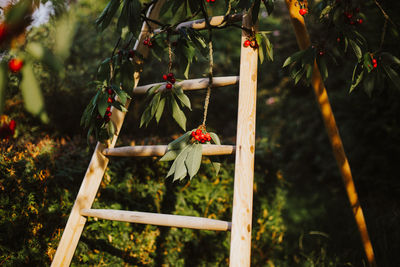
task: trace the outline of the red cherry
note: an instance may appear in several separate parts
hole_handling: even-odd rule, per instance
[[[206,140],[209,141],[211,140],[211,137],[209,133],[206,133],[205,136]]]
[[[194,136],[195,140],[199,141],[200,140],[199,135],[196,135]]]
[[[324,55],[324,51],[319,51],[319,56],[323,56]]]
[[[150,41],[149,40],[148,45],[150,48],[153,47],[153,43]]]
[[[113,90],[112,89],[108,89],[107,91],[109,95],[112,95],[113,94]]]
[[[105,122],[109,122],[110,120],[109,116],[108,118],[107,116],[105,119]]]
[[[129,56],[130,58],[134,58],[135,54],[134,50],[130,50],[129,52]]]
[[[245,40],[244,43],[244,47],[246,47],[250,46],[250,42],[251,44],[250,40]]]
[[[375,63],[374,65],[373,63],[373,68],[377,68],[377,63]]]
[[[341,41],[340,37],[337,37],[337,42],[339,43]]]
[[[112,115],[112,112],[110,111],[105,114],[108,118],[109,117]]]
[[[192,138],[193,137],[196,135],[195,131],[192,131],[191,134]]]
[[[168,89],[168,90],[172,89],[172,84],[171,83],[167,83],[166,85],[166,89]]]
[[[108,106],[106,110],[106,112],[109,112],[111,110],[111,106]]]
[[[148,39],[145,39],[143,42],[143,44],[147,46],[149,43]]]
[[[343,14],[349,19],[351,19],[353,16],[353,14],[346,12]]]
[[[372,60],[373,65],[374,64],[378,63],[377,62],[377,61],[374,57]]]
[[[204,133],[200,134],[200,139],[203,140],[205,139],[205,135],[203,134]]]
[[[113,103],[114,101],[115,100],[111,97],[110,96],[107,100],[108,103]]]
[[[19,72],[23,65],[23,61],[21,59],[17,58],[14,58],[9,61],[9,67],[10,71],[14,72],[16,72],[14,73]]]
[[[250,42],[250,47],[255,48],[259,47],[258,46],[257,42],[254,40]]]
[[[16,127],[16,123],[15,120],[11,120],[8,126],[11,131],[14,131]]]
[[[302,8],[299,10],[299,14],[302,16],[306,15],[308,12],[308,10],[304,8]]]
[[[197,129],[196,131],[196,135],[198,135],[198,136],[202,134],[202,133],[201,129]]]
[[[168,73],[167,77],[169,81],[171,78],[174,78],[174,74],[172,73]]]
[[[164,80],[167,80],[168,78],[166,74],[165,74],[162,76]]]
[[[176,79],[175,78],[171,78],[170,81],[173,85],[176,81]]]
[[[355,25],[355,21],[350,21],[351,26],[352,25]]]
[[[358,24],[362,24],[363,23],[363,19],[359,18],[361,19],[357,19],[357,22]]]

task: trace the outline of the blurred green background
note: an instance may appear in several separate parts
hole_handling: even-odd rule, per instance
[[[361,242],[311,88],[302,83],[295,85],[281,67],[285,59],[297,50],[297,44],[283,2],[277,0],[274,15],[268,18],[263,11],[260,17],[260,29],[273,31],[270,37],[274,47],[275,62],[260,65],[258,79],[257,122],[252,251],[252,266],[366,266]],[[44,125],[24,110],[16,81],[10,85],[4,114],[17,121],[17,137],[13,140],[0,142],[0,266],[47,266],[51,262],[94,148],[94,143],[87,145],[86,134],[79,125],[81,114],[96,89],[88,83],[95,79],[98,64],[111,53],[117,34],[108,29],[101,34],[96,31],[94,21],[108,1],[81,0],[73,10],[77,26],[69,57],[65,62],[65,77],[61,78],[39,64],[36,69],[45,98],[46,107],[51,123]],[[350,52],[336,64],[330,62],[327,89],[349,160],[379,266],[400,266],[398,254],[400,250],[400,184],[398,172],[400,147],[400,93],[387,82],[377,85],[371,99],[360,88],[348,94],[354,59]],[[227,157],[217,178],[206,157],[199,173],[190,183],[174,183],[164,178],[170,165],[151,159],[112,158],[93,207],[202,216],[227,220],[231,218],[234,158]],[[87,223],[71,266],[228,266],[230,234],[97,220],[90,218]],[[158,127],[153,121],[147,129],[138,128],[144,100],[139,97],[133,99],[117,145],[140,144],[166,144],[181,134],[177,124],[165,116]],[[212,90],[207,128],[218,133],[225,145],[235,143],[238,87],[234,86]],[[240,29],[215,31],[215,76],[239,75]],[[365,11],[367,19],[360,29],[374,47],[378,46],[383,19],[374,5]],[[167,54],[161,63],[151,56],[144,66],[140,84],[158,82],[166,71]],[[188,116],[188,130],[201,124],[205,91],[188,93],[194,109]],[[49,47],[54,47],[55,20],[46,25],[35,28],[28,35],[28,41],[41,41]],[[399,4],[395,1],[381,1],[391,17],[399,26]],[[384,49],[399,57],[397,37],[389,30]],[[191,68],[190,78],[202,76],[207,71],[205,59],[201,58]],[[325,35],[309,21],[313,40],[320,40]]]

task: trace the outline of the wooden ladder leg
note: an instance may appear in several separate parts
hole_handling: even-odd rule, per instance
[[[82,183],[63,234],[56,252],[51,265],[52,267],[65,266],[69,266],[86,222],[86,218],[80,215],[80,211],[83,209],[90,209],[92,205],[101,182],[109,161],[103,154],[102,152],[105,148],[103,144],[98,143],[96,147],[88,168]],[[126,114],[112,107],[112,114],[111,119],[114,123],[116,127],[116,133],[108,147],[109,148],[113,148],[116,142]],[[145,49],[142,44],[143,40],[149,33],[149,25],[144,23],[140,34],[134,49],[140,52],[145,58],[148,53],[148,49]],[[157,19],[160,10],[165,1],[166,0],[160,0],[149,10],[150,18]],[[137,71],[134,75],[135,81],[134,87],[137,86],[139,79],[139,74]],[[128,100],[125,106],[128,109],[130,101]]]
[[[255,139],[256,101],[257,85],[257,74],[258,54],[258,50],[249,47],[245,48],[242,45],[240,63],[240,72],[239,95],[237,130],[235,171],[234,190],[230,253],[230,266],[244,267],[250,266],[252,213],[253,191],[254,165]],[[243,16],[243,26],[250,29],[252,28],[252,21],[249,13]],[[248,36],[248,32],[242,31],[241,46]]]
[[[101,152],[104,147],[102,144],[98,143],[82,183],[79,191],[66,226],[61,239],[52,263],[51,266],[69,266],[78,243],[84,226],[86,222],[86,218],[80,215],[80,210],[82,209],[91,207],[108,163],[108,160]]]
[[[367,227],[352,175],[350,167],[337,126],[329,100],[326,89],[321,77],[317,64],[314,64],[312,79],[312,85],[321,113],[330,142],[332,147],[333,153],[337,162],[344,184],[354,216],[363,244],[365,253],[368,260],[369,266],[373,267],[377,266],[373,249],[368,232]],[[295,1],[286,0],[286,4],[290,14],[292,23],[295,31],[297,41],[300,49],[307,49],[311,44],[306,26],[303,18],[299,13],[299,7],[295,5]]]

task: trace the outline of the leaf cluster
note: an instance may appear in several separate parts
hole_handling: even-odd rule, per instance
[[[166,177],[169,177],[173,175],[173,181],[180,181],[184,179],[188,176],[190,180],[196,175],[200,168],[201,163],[202,159],[202,145],[199,143],[194,141],[191,136],[192,131],[195,131],[196,129],[191,130],[169,144],[168,145],[168,149],[166,153],[159,161],[174,161]],[[220,161],[217,157],[216,159],[212,160],[212,164],[215,169],[217,176],[220,169]],[[214,133],[210,132],[211,139],[215,145],[219,145],[221,144],[218,136]],[[211,144],[210,142],[206,142],[206,144]]]
[[[174,85],[171,90],[166,89],[164,84],[159,84],[152,87],[146,92],[146,99],[148,103],[146,108],[143,113],[141,117],[140,128],[144,125],[147,126],[154,117],[158,125],[161,118],[166,105],[171,112],[173,118],[182,129],[186,132],[186,116],[182,110],[184,106],[191,110],[191,105],[190,100],[187,96],[182,89],[182,87],[177,84]]]

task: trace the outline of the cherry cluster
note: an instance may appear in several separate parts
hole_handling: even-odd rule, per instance
[[[204,143],[208,141],[211,141],[211,137],[209,133],[202,133],[204,132],[200,129],[197,129],[192,131],[191,135],[193,139],[200,142],[200,143]]]
[[[376,67],[377,69],[378,64],[377,66],[377,60],[374,58],[372,58],[372,62],[374,70]]]
[[[103,117],[100,115],[97,116],[98,121],[99,120],[104,119],[105,122],[109,122],[112,114],[111,109],[111,105],[114,101],[114,90],[110,88],[107,89],[108,96],[107,103],[111,104],[106,108],[106,111],[104,117]]]
[[[151,38],[146,38],[143,42],[144,45],[150,48],[154,47],[153,46],[153,42],[152,44]]]
[[[250,47],[249,46],[254,49],[258,48],[259,47],[257,41],[254,39],[246,39],[243,44],[245,48],[246,47]]]
[[[363,19],[362,18],[358,18],[356,17],[359,12],[360,12],[360,8],[356,7],[356,8],[346,11],[343,14],[345,18],[347,23],[351,25],[358,25],[363,23]]]
[[[166,89],[170,90],[171,88],[172,90],[173,85],[176,81],[176,80],[173,73],[163,74],[163,79],[169,82],[166,85]]]
[[[20,71],[23,66],[23,60],[18,58],[14,58],[9,61],[8,66],[10,71],[15,73]]]
[[[1,124],[0,129],[0,139],[8,139],[14,135],[15,133],[16,124],[15,120],[11,120],[9,123],[5,123]]]

